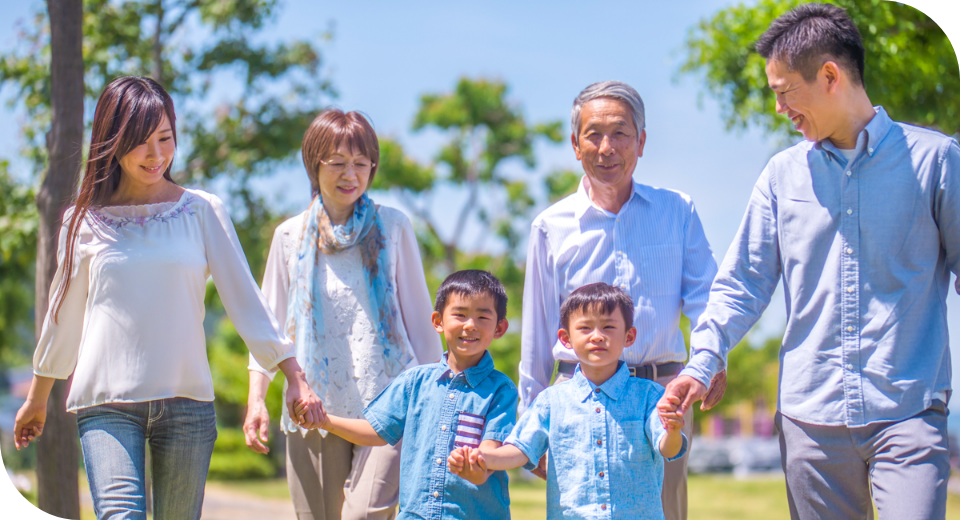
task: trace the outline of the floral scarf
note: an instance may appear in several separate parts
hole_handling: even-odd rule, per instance
[[[378,208],[364,193],[356,203],[353,215],[345,225],[332,225],[319,195],[312,201],[305,220],[298,249],[297,274],[289,294],[286,333],[295,342],[297,358],[303,362],[308,381],[315,389],[328,386],[328,361],[324,344],[318,339],[323,336],[324,327],[321,300],[326,294],[325,287],[321,286],[316,272],[322,255],[331,255],[359,245],[371,310],[371,322],[377,322],[379,340],[382,347],[385,373],[392,378],[397,376],[412,359],[401,341],[398,326],[398,313],[396,307],[395,284],[390,275],[389,261]]]

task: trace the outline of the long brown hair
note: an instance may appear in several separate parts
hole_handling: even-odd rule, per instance
[[[90,146],[85,171],[68,230],[63,275],[57,294],[54,321],[56,320],[72,277],[77,237],[81,223],[90,207],[102,206],[108,202],[120,183],[121,173],[119,159],[147,140],[158,127],[165,114],[170,125],[176,145],[176,131],[174,106],[171,98],[161,85],[149,78],[129,76],[118,78],[109,83],[99,97],[94,116]],[[171,173],[172,161],[162,176],[172,183]]]

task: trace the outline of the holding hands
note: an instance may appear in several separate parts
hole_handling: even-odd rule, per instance
[[[665,430],[669,433],[679,431],[684,425],[683,412],[680,406],[682,401],[679,397],[672,395],[664,395],[662,399],[658,402],[657,407],[658,413]]]
[[[482,453],[478,448],[473,448],[462,446],[454,449],[448,458],[448,465],[451,473],[455,474],[476,485],[481,485],[487,480],[488,474],[487,466]]]

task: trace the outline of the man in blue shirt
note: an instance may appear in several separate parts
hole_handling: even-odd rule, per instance
[[[501,448],[459,449],[449,456],[451,471],[465,476],[470,473],[526,467],[531,470],[549,447],[551,457],[547,472],[547,519],[663,520],[664,514],[660,498],[665,460],[675,459],[685,454],[687,442],[681,431],[683,421],[678,413],[679,398],[657,410],[663,387],[651,381],[631,376],[626,364],[620,358],[624,349],[634,344],[638,331],[633,326],[633,303],[629,295],[621,289],[599,282],[576,289],[562,304],[558,338],[566,348],[574,352],[579,362],[572,379],[546,388],[523,415]]]
[[[577,191],[546,209],[532,222],[525,276],[519,382],[522,412],[550,382],[557,362],[557,383],[572,378],[578,358],[558,341],[556,334],[561,305],[575,289],[598,280],[623,289],[634,302],[633,321],[639,330],[635,345],[622,354],[630,374],[665,385],[677,376],[687,358],[687,349],[679,326],[682,311],[694,326],[704,309],[717,267],[692,199],[682,192],[648,186],[635,181],[633,177],[644,151],[646,139],[644,103],[635,89],[618,80],[590,84],[575,98],[571,114],[571,144],[585,174]],[[686,456],[666,465],[662,499],[667,520],[687,519]],[[719,376],[703,406],[707,408],[720,397],[726,378]]]
[[[439,287],[432,319],[435,327],[446,338],[447,352],[440,362],[414,367],[404,372],[364,409],[365,419],[349,419],[328,415],[321,427],[358,445],[396,445],[402,438],[401,458],[400,511],[397,519],[510,519],[507,474],[503,471],[492,471],[471,482],[447,471],[447,459],[452,450],[462,446],[492,448],[500,446],[515,425],[518,396],[515,386],[507,376],[495,370],[488,348],[492,341],[501,337],[507,330],[506,310],[507,296],[499,280],[486,271],[466,270],[451,274]]]
[[[883,107],[873,107],[863,85],[864,51],[860,34],[844,10],[831,5],[806,4],[776,19],[756,45],[765,60],[769,85],[776,94],[777,112],[788,116],[806,140],[774,156],[759,177],[739,231],[711,289],[708,306],[691,337],[692,361],[667,388],[666,395],[681,398],[684,411],[705,393],[712,374],[724,367],[726,356],[759,317],[783,275],[788,320],[781,351],[778,425],[792,518],[870,518],[871,493],[882,518],[944,518],[949,470],[946,421],[951,375],[945,303],[951,273],[960,271],[960,145],[944,134],[891,121]]]

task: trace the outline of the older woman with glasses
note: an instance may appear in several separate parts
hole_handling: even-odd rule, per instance
[[[414,231],[408,219],[398,210],[374,204],[366,193],[377,171],[379,144],[373,128],[360,113],[327,109],[314,120],[304,135],[302,154],[314,197],[307,211],[282,223],[276,230],[267,262],[262,289],[271,307],[295,343],[297,359],[305,369],[308,382],[331,414],[362,419],[362,409],[407,367],[439,360],[443,348],[430,320],[432,307]],[[400,446],[360,447],[323,431],[302,429],[284,410],[281,425],[287,436],[287,476],[298,519],[324,520],[374,518],[393,518],[398,500]],[[265,454],[269,418],[263,401],[271,376],[251,356],[249,406],[244,428],[248,447]]]

